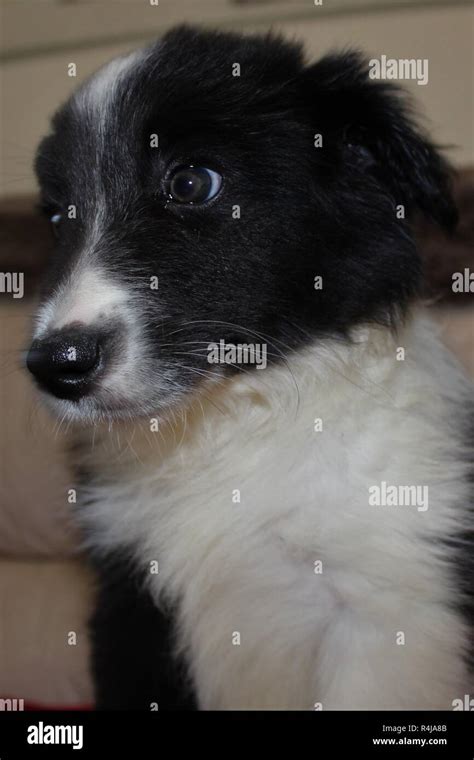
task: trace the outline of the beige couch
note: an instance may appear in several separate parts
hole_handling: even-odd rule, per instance
[[[32,302],[3,301],[0,307],[1,328],[0,413],[1,425],[0,444],[0,697],[13,697],[52,706],[87,704],[92,702],[92,691],[88,668],[88,641],[86,625],[93,594],[93,579],[78,555],[78,538],[70,524],[67,494],[71,479],[64,457],[64,437],[36,402],[27,373],[21,368],[21,355],[27,345]]]

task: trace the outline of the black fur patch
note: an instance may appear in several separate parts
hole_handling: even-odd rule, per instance
[[[195,710],[193,690],[182,664],[176,659],[173,647],[173,629],[171,612],[158,609],[145,586],[145,580],[139,575],[127,556],[115,552],[104,558],[92,557],[98,580],[98,595],[95,612],[90,624],[92,647],[92,670],[96,696],[96,710]]]

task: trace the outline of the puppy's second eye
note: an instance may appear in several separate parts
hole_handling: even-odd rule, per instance
[[[216,196],[220,189],[222,184],[222,176],[213,170],[203,167],[188,166],[177,168],[168,179],[167,190],[170,199],[176,203],[185,204],[200,204],[205,202]]]
[[[62,219],[62,214],[60,213],[56,213],[51,216],[50,217],[50,221],[54,235],[57,237],[59,236],[59,227],[61,223]]]

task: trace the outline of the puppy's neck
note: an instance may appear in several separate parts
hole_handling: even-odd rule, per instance
[[[190,455],[205,466],[205,460],[213,456],[223,457],[226,448],[243,450],[248,440],[262,438],[262,444],[269,446],[272,431],[286,430],[290,437],[293,426],[300,428],[305,418],[310,431],[316,420],[332,413],[335,408],[349,411],[357,395],[383,398],[388,393],[384,387],[392,374],[397,371],[397,346],[403,343],[403,337],[386,328],[370,326],[357,328],[347,339],[319,339],[303,349],[289,353],[263,371],[243,368],[237,374],[218,383],[203,384],[200,390],[185,403],[162,414],[134,420],[104,424],[80,433],[82,455],[86,458],[121,473],[128,468],[158,468],[171,458]],[[400,331],[405,334],[409,327]]]

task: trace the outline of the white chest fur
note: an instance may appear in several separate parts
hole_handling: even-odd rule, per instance
[[[447,708],[470,687],[461,652],[468,639],[462,620],[450,606],[458,592],[442,540],[460,528],[467,515],[466,473],[456,415],[469,388],[424,321],[419,319],[395,339],[384,330],[361,330],[355,345],[321,344],[290,358],[287,365],[241,374],[207,399],[204,395],[176,424],[162,424],[159,433],[150,432],[149,421],[113,432],[85,456],[96,477],[91,488],[95,503],[82,513],[97,547],[131,546],[139,563],[151,569],[150,586],[158,601],[164,595],[178,605],[179,643],[190,663],[202,708],[277,708],[370,709]],[[373,505],[370,488],[383,485],[426,487],[427,503]],[[405,349],[405,360],[396,360],[398,346]]]

